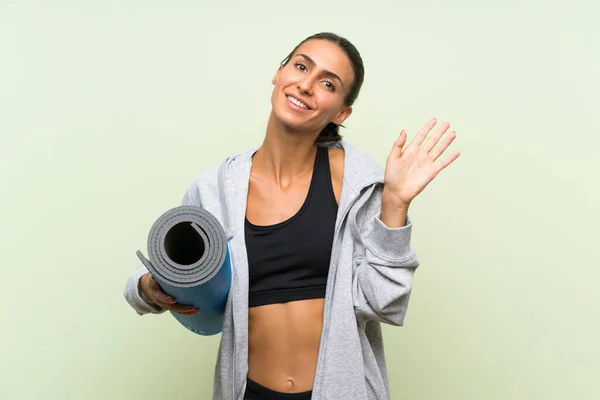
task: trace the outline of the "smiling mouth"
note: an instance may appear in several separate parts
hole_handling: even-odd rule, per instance
[[[307,105],[294,97],[290,95],[287,95],[286,98],[291,102],[297,106],[306,110],[311,110],[311,108]]]

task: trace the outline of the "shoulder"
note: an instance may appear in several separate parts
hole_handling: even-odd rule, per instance
[[[329,159],[330,169],[333,176],[341,176],[343,172],[344,166],[344,162],[345,154],[343,148],[337,148],[332,147],[328,148],[329,152]]]
[[[220,163],[204,170],[194,177],[192,181],[188,186],[184,200],[187,200],[198,206],[209,201],[220,202],[219,186],[219,182],[222,178],[220,173],[226,171],[227,175],[233,176],[244,168],[248,166],[253,153],[257,150],[258,146],[251,148],[251,149],[235,153],[228,156]]]
[[[217,179],[219,166],[214,166],[203,171],[194,177],[190,184],[188,186],[182,201],[182,205],[189,205],[202,206],[202,199],[206,198],[209,193],[217,193],[218,187],[218,181]]]
[[[333,148],[328,148],[329,158],[329,162],[330,174],[335,197],[335,199],[338,205],[340,204],[342,187],[343,185],[344,163],[345,154],[343,148]]]
[[[379,182],[383,182],[384,174],[384,170],[380,164],[373,158],[365,152],[360,150],[345,140],[341,140],[333,145],[334,152],[329,154],[337,161],[333,161],[334,166],[331,168],[341,168],[343,175],[343,179],[344,185],[348,186],[353,191],[358,192],[364,187],[372,183]]]
[[[242,151],[228,155],[223,161],[203,171],[194,178],[192,185],[204,185],[202,184],[214,185],[218,184],[220,171],[221,172],[224,168],[228,174],[234,174],[245,167],[249,166],[250,159],[258,147],[255,147],[248,150]]]

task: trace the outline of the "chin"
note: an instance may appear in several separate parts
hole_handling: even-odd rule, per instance
[[[275,112],[275,117],[280,124],[284,126],[288,129],[294,131],[305,131],[310,129],[304,121],[300,121],[297,117],[286,115],[279,115]]]
[[[293,130],[311,130],[310,124],[307,120],[305,116],[299,115],[288,109],[286,104],[273,105],[273,112],[274,116],[279,123]]]

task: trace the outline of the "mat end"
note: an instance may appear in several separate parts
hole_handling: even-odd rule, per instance
[[[136,254],[141,261],[146,267],[149,271],[153,271],[154,269],[154,268],[149,260],[144,256],[140,250],[138,250],[137,249]]]

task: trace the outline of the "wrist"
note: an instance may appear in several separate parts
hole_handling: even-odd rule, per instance
[[[138,291],[139,295],[146,303],[151,304],[155,304],[149,297],[144,290],[144,284],[146,283],[145,280],[147,280],[148,274],[144,274],[140,279],[138,283]]]
[[[411,202],[401,199],[391,191],[384,186],[382,197],[382,206],[384,205],[389,206],[394,209],[406,211],[407,212]]]
[[[409,204],[398,199],[397,197],[390,193],[385,193],[382,200],[380,219],[388,228],[397,228],[405,226],[408,214]]]

